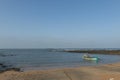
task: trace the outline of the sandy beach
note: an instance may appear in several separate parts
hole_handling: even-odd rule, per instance
[[[32,71],[19,72],[11,71],[7,71],[3,73],[0,73],[0,80],[120,80],[120,63],[115,63],[113,64],[109,64],[97,66],[90,66],[86,67],[72,68],[60,69],[46,70],[34,71],[36,70]]]

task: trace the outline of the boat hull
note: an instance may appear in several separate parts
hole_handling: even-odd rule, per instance
[[[95,57],[87,57],[82,59],[88,60],[92,60],[97,61],[99,59]]]

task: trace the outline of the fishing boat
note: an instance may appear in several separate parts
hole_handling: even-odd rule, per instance
[[[88,60],[96,60],[97,62],[98,58],[96,57],[87,57],[83,59]]]
[[[86,60],[92,60],[97,61],[98,59],[98,57],[91,57],[88,55],[83,55],[83,59]]]

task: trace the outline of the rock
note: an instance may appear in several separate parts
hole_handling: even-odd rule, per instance
[[[3,65],[0,66],[3,68],[5,68],[9,66]]]
[[[21,69],[19,68],[7,68],[6,71],[21,71]]]
[[[6,65],[2,63],[0,63],[0,73],[7,71],[21,71],[21,69],[20,68],[16,68],[11,65]]]
[[[0,66],[4,65],[2,64],[4,63],[0,63]]]
[[[3,53],[5,54],[1,53],[0,54],[1,57],[12,56],[17,56],[13,54],[7,54]]]

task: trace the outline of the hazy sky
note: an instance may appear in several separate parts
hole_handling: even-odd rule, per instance
[[[120,48],[120,0],[0,0],[0,48]]]

